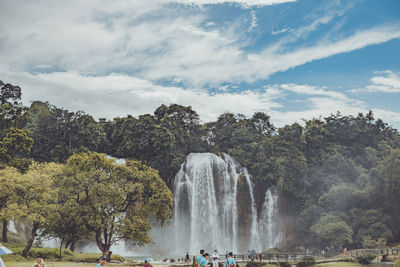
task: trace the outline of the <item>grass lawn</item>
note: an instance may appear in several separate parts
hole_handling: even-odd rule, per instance
[[[329,263],[325,263],[314,265],[317,267],[362,267],[363,265],[357,263],[347,262],[333,262]]]
[[[49,267],[70,267],[68,266],[75,267],[84,267],[95,266],[96,264],[79,263],[63,262],[49,262],[45,261],[46,266]],[[31,261],[33,262],[6,262],[6,267],[30,267],[35,262]]]
[[[55,262],[45,261],[46,267],[93,267],[97,264],[95,263],[83,263],[63,262]],[[32,261],[30,262],[5,262],[6,266],[7,267],[31,267],[34,262]],[[131,266],[129,265],[120,264],[114,265],[110,264],[106,264],[106,266]]]

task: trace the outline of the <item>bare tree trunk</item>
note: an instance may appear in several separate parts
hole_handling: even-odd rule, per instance
[[[8,220],[3,220],[2,238],[2,241],[6,243],[8,243],[8,232],[7,234],[8,228],[8,224],[9,224]]]
[[[62,256],[62,247],[64,242],[64,238],[62,238],[59,250],[59,256],[60,260]]]
[[[96,242],[100,250],[101,250],[103,254],[106,258],[106,259],[108,263],[111,259],[111,254],[109,250],[111,246],[112,245],[108,243],[110,242],[104,243],[103,242],[101,235],[101,230],[98,230],[96,233]]]
[[[70,245],[69,249],[73,252],[75,252],[76,244],[75,240],[73,240]]]
[[[26,258],[30,249],[32,246],[36,235],[36,231],[37,231],[39,227],[39,223],[33,223],[33,224],[30,237],[28,241],[26,246],[22,252],[22,256]]]
[[[65,247],[63,248],[68,249],[71,244],[72,240],[71,242],[71,239],[67,239],[66,244],[65,242]]]

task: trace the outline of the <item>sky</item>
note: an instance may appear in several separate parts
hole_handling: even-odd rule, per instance
[[[279,127],[308,119],[328,116],[339,111],[347,116],[370,110],[390,125],[400,130],[400,0],[394,0],[145,0],[81,0],[60,1],[48,0],[0,0],[0,80],[21,86],[23,95],[23,103],[27,105],[36,100],[47,101],[54,105],[73,111],[81,110],[97,118],[111,118],[152,113],[159,105],[175,103],[192,107],[200,116],[203,122],[214,120],[224,112],[240,113],[249,116],[259,111],[268,113],[275,125]]]

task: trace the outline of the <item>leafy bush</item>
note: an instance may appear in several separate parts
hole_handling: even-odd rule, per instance
[[[361,255],[360,255],[356,257],[357,262],[364,265],[370,264],[376,257],[377,256],[373,253],[366,253]]]
[[[262,263],[260,262],[250,261],[252,262],[248,262],[246,265],[246,267],[261,267],[262,265]]]
[[[297,267],[303,267],[314,266],[315,264],[315,259],[312,257],[304,257],[301,261],[296,264]]]
[[[370,238],[372,237],[368,235],[363,237],[362,238],[362,244],[363,248],[383,248],[385,247],[387,242],[386,238],[378,238],[377,240]]]
[[[394,263],[394,267],[400,267],[400,259],[399,259]]]
[[[288,262],[279,262],[280,267],[291,267],[291,264]]]
[[[3,255],[2,258],[5,262],[12,261],[19,262],[29,260],[35,260],[36,256],[40,256],[48,260],[59,260],[59,248],[31,248],[26,259],[20,255],[25,246],[24,244],[6,243],[5,246],[12,250],[15,254]],[[62,249],[62,261],[79,262],[84,262],[93,263],[97,261],[101,254],[95,253],[74,253],[68,249]],[[112,254],[111,260],[115,261],[124,262],[125,258],[117,254]]]
[[[82,262],[93,263],[97,262],[97,261],[101,255],[102,254],[92,253],[73,253],[73,255],[64,257],[63,260],[64,261],[77,262]],[[125,259],[121,256],[116,254],[112,254],[111,256],[111,260],[116,261],[123,262]]]

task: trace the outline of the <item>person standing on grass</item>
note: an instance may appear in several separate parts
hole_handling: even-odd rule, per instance
[[[34,267],[46,267],[46,266],[43,261],[42,257],[38,256],[36,258],[36,262],[31,266]]]
[[[105,265],[106,263],[106,258],[103,256],[102,255],[99,259],[99,263],[94,267],[101,267]]]

